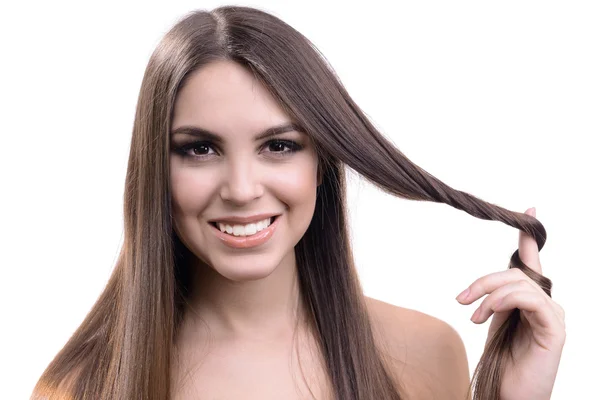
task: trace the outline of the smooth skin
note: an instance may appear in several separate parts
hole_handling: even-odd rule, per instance
[[[316,150],[309,136],[301,132],[291,131],[273,138],[257,141],[254,136],[266,128],[289,121],[289,117],[251,72],[232,62],[220,61],[205,66],[193,74],[177,96],[172,124],[171,180],[174,223],[178,235],[196,257],[195,267],[199,274],[194,292],[177,338],[172,371],[172,398],[176,400],[197,399],[316,399],[320,400],[333,399],[320,349],[311,331],[302,323],[294,330],[298,317],[294,312],[300,300],[294,247],[304,234],[313,216],[319,179]],[[469,373],[464,346],[458,334],[446,323],[425,314],[368,298],[364,298],[378,343],[391,360],[391,371],[405,387],[410,399],[465,399],[469,383]],[[227,215],[252,215],[265,212],[281,213],[279,226],[269,242],[257,249],[230,249],[217,239],[208,221]],[[185,126],[206,128],[221,137],[221,143],[194,143],[201,139],[176,131]],[[272,139],[293,140],[303,147],[292,154],[289,147],[268,142]]]
[[[517,268],[490,274],[475,280],[457,299],[461,304],[468,305],[486,295],[480,306],[476,309],[471,319],[474,323],[481,324],[488,320],[493,315],[488,334],[488,341],[516,307],[521,310],[521,323],[514,344],[514,362],[510,361],[506,368],[501,385],[501,398],[509,400],[546,400],[550,399],[566,337],[565,318],[564,309],[551,298],[532,280]],[[542,275],[542,271],[537,244],[534,238],[520,230],[519,235],[519,254],[522,261],[536,272]],[[536,216],[535,208],[530,208],[525,211],[526,215]]]
[[[255,141],[255,134],[273,125],[288,122],[288,116],[249,71],[232,62],[215,62],[194,73],[177,97],[172,130],[186,126],[203,127],[219,134],[223,140],[221,144],[201,143],[188,147],[198,139],[185,134],[173,134],[173,148],[187,146],[185,151],[173,151],[171,157],[171,182],[173,195],[175,227],[180,238],[196,257],[199,279],[176,341],[177,346],[172,373],[172,399],[184,400],[202,397],[208,399],[311,399],[325,400],[333,397],[328,389],[327,374],[317,343],[309,330],[301,323],[295,337],[296,305],[300,302],[294,247],[306,230],[314,212],[318,180],[316,151],[309,137],[301,132],[287,132],[275,139],[292,140],[302,145],[302,150],[291,154],[289,147],[266,140]],[[409,399],[465,400],[468,396],[469,372],[464,345],[460,337],[450,325],[431,316],[365,297],[377,344],[390,359],[391,371],[403,385]],[[549,399],[564,339],[564,326],[561,322],[562,310],[519,271],[504,271],[483,277],[471,285],[471,295],[461,301],[467,305],[489,293],[481,307],[482,323],[496,310],[491,326],[496,327],[513,307],[522,308],[528,323],[517,343],[517,361],[504,376],[503,399]],[[263,212],[280,212],[280,225],[270,241],[259,249],[237,250],[228,248],[217,240],[208,221],[226,215],[252,215]],[[523,261],[541,272],[535,240],[521,236],[519,247]],[[500,299],[506,300],[498,309],[495,303]]]

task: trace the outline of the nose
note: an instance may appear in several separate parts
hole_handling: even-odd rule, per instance
[[[250,162],[240,159],[229,161],[226,169],[220,191],[220,195],[223,200],[238,205],[242,205],[262,196],[263,192],[263,187],[258,169]]]

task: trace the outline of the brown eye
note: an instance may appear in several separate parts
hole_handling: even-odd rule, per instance
[[[299,144],[293,141],[289,140],[272,140],[267,143],[267,147],[269,152],[274,153],[278,155],[287,155],[295,152],[303,148]]]
[[[194,154],[197,155],[204,155],[208,153],[210,147],[208,145],[204,144],[199,144],[201,145],[196,145],[192,147],[191,148]]]
[[[269,144],[269,150],[276,152],[280,152],[284,151],[287,146],[286,147],[285,143],[279,142],[273,142]]]
[[[177,147],[175,147],[174,151],[186,158],[199,159],[203,159],[217,154],[212,144],[205,142],[195,142],[187,144]],[[210,153],[211,150],[214,153]]]

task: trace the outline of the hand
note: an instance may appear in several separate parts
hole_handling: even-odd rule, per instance
[[[549,400],[556,376],[566,336],[565,325],[565,316],[563,308],[552,300],[535,282],[519,269],[513,268],[507,270],[490,274],[476,280],[462,293],[456,298],[463,305],[470,304],[483,296],[488,295],[482,302],[471,318],[474,323],[481,324],[493,315],[488,334],[488,342],[515,308],[519,308],[521,321],[513,341],[514,360],[508,359],[501,381],[501,399],[506,400],[526,399],[531,400]],[[535,238],[520,230],[518,253],[521,260],[537,273],[542,274],[538,248]],[[524,213],[536,217],[535,208],[530,208]]]

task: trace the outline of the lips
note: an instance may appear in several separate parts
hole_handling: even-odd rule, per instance
[[[281,214],[273,213],[261,213],[263,214],[258,214],[250,216],[227,216],[220,218],[207,221],[214,224],[215,226],[217,222],[232,225],[245,225],[251,223],[255,223],[265,219],[279,216]]]
[[[237,249],[245,249],[259,246],[267,242],[273,235],[281,219],[276,216],[268,227],[252,235],[244,236],[234,236],[223,232],[217,227],[216,227],[214,222],[208,223],[212,226],[211,230],[221,242],[229,247]]]
[[[263,227],[259,229],[258,226],[266,224],[267,219],[262,219],[255,223],[243,224],[238,224],[222,222],[221,221],[217,222],[208,222],[213,226],[223,232],[221,229],[221,226],[227,226],[235,231],[235,227],[245,227],[249,225],[254,224],[256,228],[257,232],[259,232],[264,229],[271,225],[277,216],[268,219],[268,224]],[[230,232],[228,228],[227,233],[231,234],[234,232]],[[235,234],[234,234],[234,236],[240,236]]]

